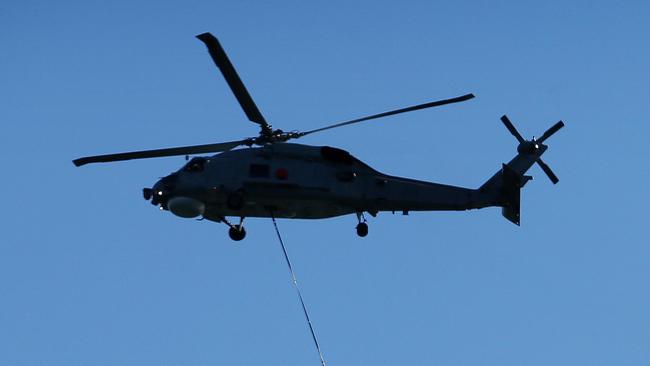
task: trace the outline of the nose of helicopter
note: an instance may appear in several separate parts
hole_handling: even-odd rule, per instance
[[[152,188],[143,188],[143,196],[145,200],[151,200],[152,205],[156,205],[160,204],[163,209],[166,209],[167,203],[170,197],[170,195],[174,190],[176,184],[178,180],[178,173],[173,173],[162,178],[154,184]]]
[[[161,210],[170,210],[174,215],[185,218],[193,218],[204,214],[205,210],[205,204],[197,199],[187,197],[182,194],[183,188],[179,191],[179,178],[178,173],[173,173],[157,181],[152,188],[143,188],[143,195],[146,200],[151,200],[152,205],[160,205]]]

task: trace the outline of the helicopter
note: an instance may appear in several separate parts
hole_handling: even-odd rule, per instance
[[[354,119],[303,132],[275,129],[266,121],[253,100],[217,38],[210,33],[203,33],[196,36],[206,46],[213,61],[225,79],[248,119],[260,127],[258,136],[228,142],[101,155],[84,157],[73,160],[75,167],[93,163],[122,161],[126,160],[185,155],[187,162],[179,170],[162,178],[151,187],[142,189],[143,198],[163,210],[183,218],[197,218],[227,224],[229,237],[236,242],[245,238],[244,218],[321,219],[353,214],[357,217],[356,234],[361,237],[368,236],[369,229],[364,212],[375,218],[379,212],[400,212],[405,215],[412,211],[456,211],[501,206],[503,217],[520,226],[520,190],[532,177],[525,174],[534,164],[538,164],[554,185],[560,181],[541,157],[549,147],[543,143],[565,125],[562,121],[557,122],[536,139],[525,140],[505,114],[500,119],[507,129],[518,140],[517,155],[478,188],[468,188],[388,175],[375,170],[343,149],[327,146],[313,146],[287,142],[318,132],[408,112],[461,102],[474,98],[473,94],[435,101]],[[196,156],[190,160],[189,155],[217,153],[211,156]],[[239,223],[229,222],[228,217],[239,218]]]

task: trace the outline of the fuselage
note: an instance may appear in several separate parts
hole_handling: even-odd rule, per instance
[[[153,188],[153,203],[184,217],[202,216],[209,220],[220,221],[227,216],[250,217],[267,217],[272,216],[286,218],[317,219],[364,212],[375,214],[380,211],[457,210],[463,210],[478,207],[476,190],[391,176],[378,172],[342,149],[287,143],[276,143],[260,147],[234,150],[208,157],[195,157],[178,171],[160,180]]]

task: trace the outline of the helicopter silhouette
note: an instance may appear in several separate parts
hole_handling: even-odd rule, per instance
[[[249,120],[261,127],[258,136],[226,142],[83,157],[72,161],[77,166],[93,163],[171,156],[219,153],[214,155],[194,157],[177,171],[162,178],[151,187],[143,189],[143,197],[152,204],[183,218],[200,218],[228,225],[230,238],[238,242],[245,237],[244,219],[252,217],[302,219],[320,219],[356,213],[358,235],[364,238],[369,232],[364,212],[374,217],[380,212],[441,211],[456,211],[501,206],[503,217],[520,226],[520,190],[532,177],[525,174],[536,162],[555,185],[559,180],[541,157],[549,147],[543,143],[565,125],[562,121],[557,122],[537,139],[525,140],[505,114],[500,120],[518,141],[517,155],[478,188],[467,188],[388,175],[375,170],[343,149],[327,146],[312,146],[288,142],[314,133],[393,115],[465,101],[474,98],[473,94],[435,101],[354,119],[303,132],[274,129],[263,117],[216,37],[208,32],[195,36],[203,42]],[[238,224],[231,223],[226,217],[240,218]],[[235,149],[242,146],[249,148]]]

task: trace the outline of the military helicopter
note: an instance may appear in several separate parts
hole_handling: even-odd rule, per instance
[[[260,126],[259,136],[227,142],[83,157],[72,161],[77,166],[94,163],[170,156],[219,153],[211,156],[194,157],[177,171],[162,178],[151,187],[143,189],[143,197],[162,210],[167,210],[179,217],[204,219],[228,225],[230,238],[238,242],[245,237],[244,219],[249,217],[304,219],[320,219],[355,213],[357,218],[356,233],[361,237],[368,235],[368,227],[364,212],[374,217],[380,212],[439,211],[452,211],[476,209],[487,207],[502,207],[502,215],[516,225],[520,225],[520,189],[533,177],[524,175],[536,162],[555,185],[559,179],[541,158],[548,147],[542,143],[565,125],[562,121],[557,122],[537,139],[525,140],[505,114],[501,121],[518,142],[517,155],[477,189],[466,188],[382,174],[342,149],[326,146],[311,146],[287,142],[318,132],[393,115],[465,101],[474,98],[473,94],[435,101],[350,120],[303,132],[274,129],[263,117],[216,37],[208,32],[195,36],[206,45],[212,59],[221,72],[249,120]],[[238,224],[232,223],[226,217],[240,218]],[[234,149],[241,146],[249,148]]]

